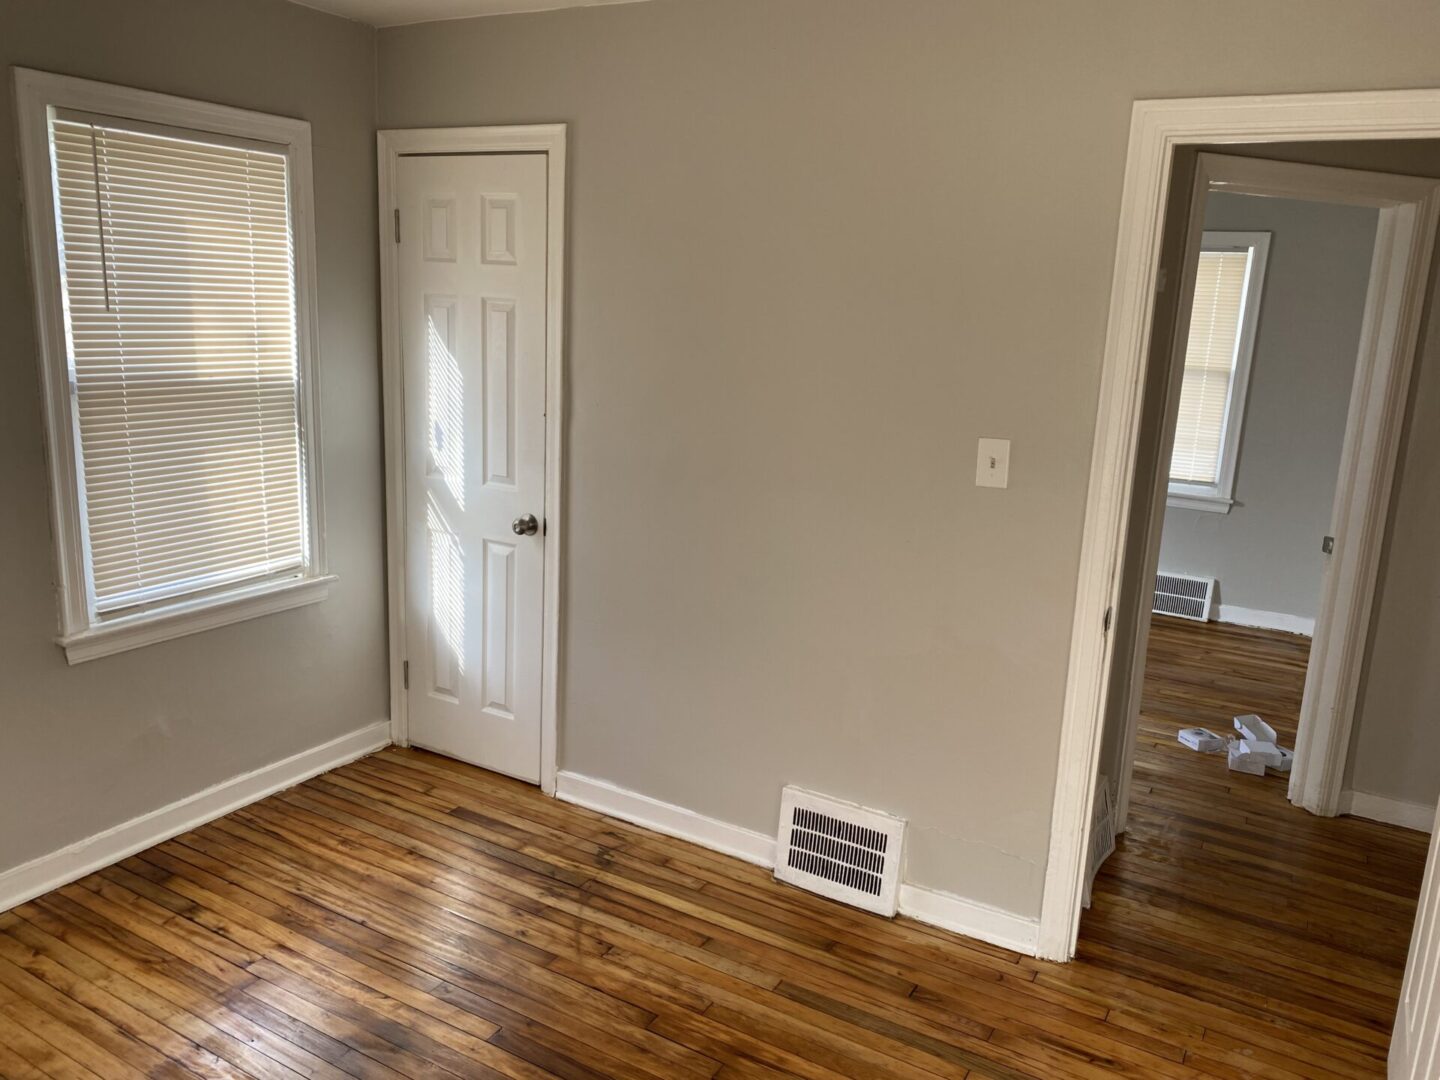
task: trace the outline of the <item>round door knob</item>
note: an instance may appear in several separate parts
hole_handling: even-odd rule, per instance
[[[539,528],[539,524],[534,514],[528,514],[512,520],[512,529],[515,534],[524,536],[537,534]]]

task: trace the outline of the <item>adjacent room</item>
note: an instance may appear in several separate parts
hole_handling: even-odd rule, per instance
[[[921,0],[0,0],[0,330],[4,335],[0,543],[0,1077],[989,1078],[1440,1078],[1440,880],[1430,857],[1440,782],[1439,325],[1433,315],[1440,202],[1440,15],[1430,3],[1174,4]]]

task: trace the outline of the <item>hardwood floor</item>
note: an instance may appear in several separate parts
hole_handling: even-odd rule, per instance
[[[1210,1076],[1382,1076],[1429,838],[1425,834],[1355,818],[1320,819],[1287,803],[1284,777],[1232,774],[1223,755],[1196,754],[1175,741],[1179,728],[1199,725],[1224,733],[1237,713],[1257,712],[1278,730],[1283,745],[1293,747],[1310,641],[1289,634],[1156,617],[1152,626],[1128,830],[1096,881],[1093,909],[1083,917],[1077,972],[1092,966],[1145,981],[1156,995],[1187,1014],[1186,1063]],[[1253,1019],[1247,1027],[1236,1025],[1236,1013]]]
[[[776,884],[764,870],[542,797],[529,787],[423,752],[388,749],[202,827],[0,916],[0,1077],[264,1077],[869,1078],[1379,1077],[1424,851],[1423,836],[1350,819],[1321,821],[1287,807],[1278,781],[1227,775],[1223,762],[1173,745],[1174,728],[1259,706],[1267,718],[1292,709],[1304,656],[1285,638],[1157,627],[1132,830],[1101,876],[1075,964],[1050,965],[901,919],[890,923]]]

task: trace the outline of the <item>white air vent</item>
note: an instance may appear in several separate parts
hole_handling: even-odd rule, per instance
[[[1152,612],[1185,618],[1197,621],[1209,621],[1216,579],[1185,576],[1161,572],[1157,574]]]
[[[1091,904],[1092,884],[1102,865],[1115,850],[1117,843],[1115,813],[1116,807],[1112,787],[1107,777],[1102,774],[1097,778],[1097,785],[1083,898],[1083,906],[1088,909]]]
[[[783,789],[778,836],[776,878],[812,892],[887,916],[895,915],[905,822],[901,819],[792,787]]]

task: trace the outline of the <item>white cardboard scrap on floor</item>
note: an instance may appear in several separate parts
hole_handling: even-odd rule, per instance
[[[1235,729],[1240,732],[1244,739],[1265,742],[1273,744],[1277,742],[1277,734],[1274,728],[1253,713],[1234,717],[1233,721]]]
[[[1231,739],[1227,747],[1228,759],[1228,767],[1231,771],[1253,775],[1263,775],[1266,767],[1266,762],[1262,757],[1247,750],[1247,740]]]
[[[1193,750],[1208,753],[1217,752],[1224,749],[1227,741],[1221,736],[1205,728],[1189,728],[1181,730],[1178,734],[1178,741]]]
[[[1293,752],[1278,745],[1276,730],[1256,714],[1244,714],[1233,718],[1234,727],[1241,737],[1229,736],[1223,737],[1205,728],[1189,728],[1180,730],[1177,737],[1179,742],[1193,750],[1206,753],[1226,752],[1228,769],[1248,775],[1263,775],[1267,768],[1282,774],[1289,773],[1293,762]]]

